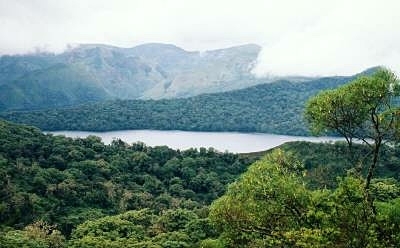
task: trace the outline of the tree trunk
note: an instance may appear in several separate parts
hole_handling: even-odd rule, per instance
[[[371,165],[369,166],[366,181],[365,189],[369,189],[372,177],[373,177],[374,171],[376,167],[378,160],[380,149],[381,144],[382,140],[381,138],[377,138],[379,139],[375,141],[375,144],[373,154],[373,160]]]

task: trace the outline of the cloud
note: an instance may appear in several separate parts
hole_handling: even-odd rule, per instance
[[[309,0],[250,0],[242,1],[220,0],[205,0],[201,1],[189,0],[112,0],[58,0],[0,0],[0,54],[17,54],[38,51],[62,52],[68,44],[85,43],[102,43],[125,47],[129,47],[148,42],[172,43],[188,50],[198,50],[202,51],[247,43],[256,43],[264,46],[254,71],[258,75],[318,75],[351,74],[375,65],[386,65],[399,71],[400,17],[397,12],[400,7],[396,0],[331,1]]]
[[[258,63],[254,71],[258,75],[297,75],[312,76],[335,75],[350,75],[361,71],[369,67],[380,65],[388,67],[400,73],[400,32],[398,28],[400,24],[399,5],[396,1],[363,1],[338,1],[328,12],[321,14],[322,18],[311,25],[282,36],[274,43],[264,47],[258,58]]]

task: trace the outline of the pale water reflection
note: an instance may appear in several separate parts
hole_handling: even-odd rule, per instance
[[[207,148],[212,147],[220,151],[228,151],[238,153],[243,153],[259,151],[270,149],[289,141],[333,142],[342,139],[331,137],[309,137],[293,136],[279,135],[260,133],[219,132],[201,132],[179,131],[140,130],[123,130],[121,131],[99,132],[73,131],[61,131],[47,132],[56,135],[64,135],[68,137],[86,137],[90,135],[100,136],[104,143],[109,144],[115,139],[120,139],[130,144],[138,141],[143,142],[147,145],[152,146],[156,146],[165,145],[175,149],[179,149],[184,150],[192,147],[197,148],[203,147]]]

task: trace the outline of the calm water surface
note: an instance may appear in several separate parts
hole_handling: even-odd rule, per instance
[[[289,141],[333,142],[342,139],[331,137],[309,137],[293,136],[279,135],[260,133],[219,132],[201,132],[179,131],[138,130],[121,130],[123,131],[99,132],[71,131],[61,131],[47,132],[56,135],[63,135],[74,138],[78,137],[83,138],[92,135],[99,136],[105,144],[110,144],[113,139],[120,139],[130,144],[139,141],[143,142],[150,146],[156,146],[165,145],[175,149],[179,149],[184,150],[192,147],[197,148],[203,147],[207,148],[212,147],[220,151],[228,151],[236,153],[243,153],[260,151],[270,149]]]

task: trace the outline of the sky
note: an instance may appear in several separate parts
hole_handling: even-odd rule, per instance
[[[42,51],[59,53],[69,47],[84,43],[101,43],[124,47],[129,47],[150,42],[170,43],[191,51],[203,51],[250,43],[260,44],[262,48],[253,71],[256,75],[263,76],[267,75],[278,76],[296,75],[309,76],[351,75],[373,66],[381,65],[393,70],[399,75],[400,69],[400,1],[396,0],[253,0],[89,0],[0,0],[0,54],[22,54]]]

